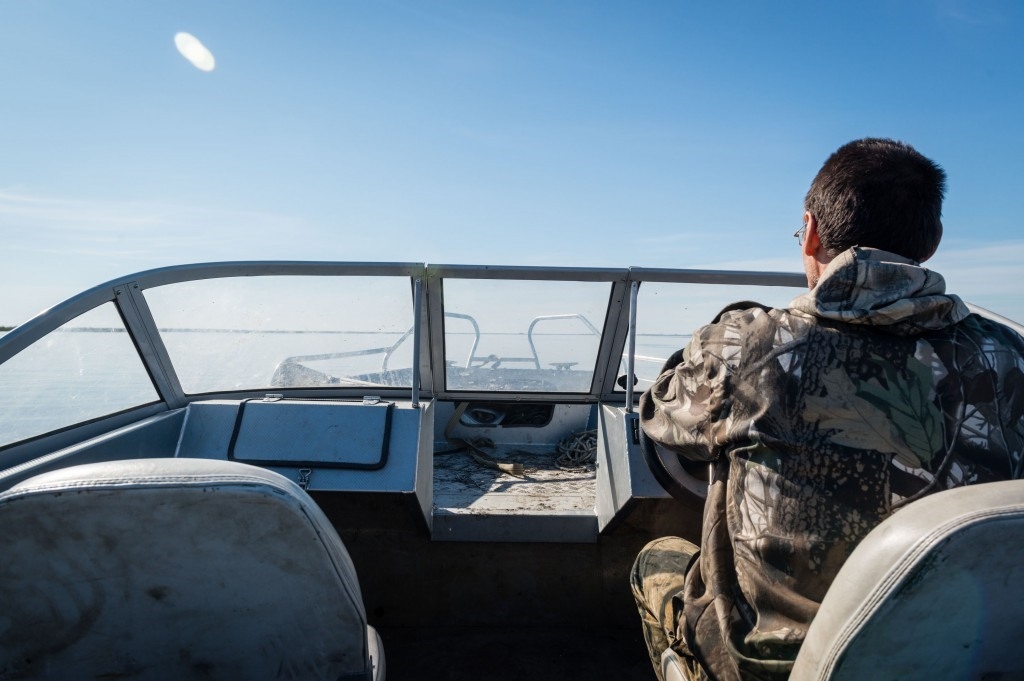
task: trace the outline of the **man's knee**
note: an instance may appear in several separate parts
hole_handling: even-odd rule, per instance
[[[683,604],[682,595],[687,569],[698,554],[698,547],[690,542],[677,537],[663,537],[650,542],[640,551],[633,565],[630,579],[634,597],[637,602],[644,628],[645,638],[654,668],[660,679],[662,670],[662,657],[667,648],[672,648],[686,671],[700,668],[690,656],[688,647],[678,636],[678,620],[682,616]],[[683,674],[684,678],[700,679],[704,677]]]
[[[666,602],[683,589],[687,567],[698,552],[698,547],[690,542],[677,537],[662,537],[648,543],[639,553],[633,565],[630,580],[635,598],[660,619],[663,615]]]
[[[644,579],[661,574],[685,574],[690,562],[699,551],[698,547],[692,543],[678,537],[670,536],[656,539],[648,543],[639,553],[634,563],[630,578],[636,583],[642,583]]]

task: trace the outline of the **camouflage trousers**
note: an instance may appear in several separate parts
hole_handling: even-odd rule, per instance
[[[648,543],[640,552],[635,560],[631,574],[631,585],[641,618],[644,635],[651,661],[659,681],[664,681],[661,669],[661,656],[668,647],[679,655],[685,677],[690,681],[707,681],[707,674],[690,652],[684,640],[683,627],[683,605],[682,596],[685,574],[690,562],[698,553],[698,547],[687,541],[677,537],[664,537]]]

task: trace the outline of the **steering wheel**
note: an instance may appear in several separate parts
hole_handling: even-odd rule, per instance
[[[648,466],[658,483],[675,499],[689,508],[699,511],[703,509],[708,493],[709,464],[702,462],[689,462],[675,452],[663,447],[647,436],[642,427],[638,427],[641,450]]]

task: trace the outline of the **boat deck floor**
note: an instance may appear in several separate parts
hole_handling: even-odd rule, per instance
[[[450,513],[480,514],[510,512],[521,514],[572,512],[593,512],[596,496],[596,472],[593,464],[576,468],[561,468],[556,464],[557,454],[550,447],[544,448],[522,446],[497,448],[487,453],[490,460],[518,464],[524,468],[521,476],[502,475],[474,460],[468,451],[458,451],[435,457],[434,484],[434,505]]]
[[[388,628],[380,631],[385,647],[388,681],[539,681],[569,679],[614,679],[618,681],[654,681],[655,675],[647,656],[638,618],[636,628],[574,629],[563,627],[520,628],[470,627],[440,628]]]
[[[656,678],[647,655],[638,615],[629,584],[629,573],[638,551],[654,537],[673,535],[698,540],[701,516],[686,511],[671,499],[640,499],[616,525],[590,542],[435,541],[409,506],[410,500],[395,496],[314,493],[315,499],[340,532],[356,567],[369,623],[380,632],[385,652],[388,678],[392,681],[480,681],[542,681],[580,678],[652,681]]]

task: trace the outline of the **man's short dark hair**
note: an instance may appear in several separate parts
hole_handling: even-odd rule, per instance
[[[805,199],[805,207],[817,220],[819,238],[827,254],[833,256],[854,246],[871,247],[893,252],[918,262],[925,260],[934,252],[942,235],[941,208],[945,190],[945,171],[908,144],[889,139],[866,138],[845,144],[828,158],[814,179]]]

